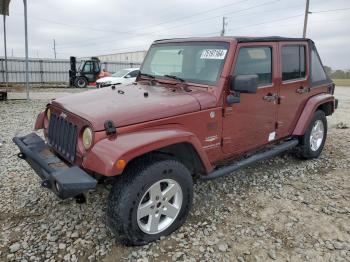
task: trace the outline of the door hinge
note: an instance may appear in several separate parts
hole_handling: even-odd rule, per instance
[[[281,96],[277,95],[277,104],[281,104]]]

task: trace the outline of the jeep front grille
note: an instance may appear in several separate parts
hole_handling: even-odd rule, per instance
[[[53,113],[52,112],[50,119],[48,134],[48,144],[59,152],[63,156],[67,159],[72,162],[75,160],[76,149],[77,137],[77,126],[71,123],[64,118],[60,117]]]

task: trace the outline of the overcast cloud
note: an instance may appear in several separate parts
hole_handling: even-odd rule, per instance
[[[205,0],[175,0],[171,1],[159,0],[134,0],[130,1],[110,0],[28,0],[29,51],[30,57],[53,57],[53,39],[56,39],[58,58],[68,58],[72,55],[81,57],[129,51],[144,50],[156,39],[165,38],[197,36],[214,36],[220,33],[222,21],[222,15],[228,17],[227,35],[243,35],[256,36],[277,35],[293,37],[301,37],[303,25],[303,14],[306,0],[223,0],[219,1]],[[334,68],[350,69],[350,0],[310,0],[310,11],[315,12],[310,15],[307,36],[315,41],[324,63]],[[8,51],[9,56],[24,56],[24,33],[23,0],[12,0],[10,7],[10,15],[7,19]],[[3,39],[0,44],[0,56],[4,55]],[[335,9],[347,9],[330,12],[317,12]],[[1,25],[1,39],[3,34]]]

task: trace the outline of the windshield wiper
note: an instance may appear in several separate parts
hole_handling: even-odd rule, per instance
[[[155,77],[155,76],[150,74],[144,73],[141,72],[141,70],[139,74],[140,76],[144,76],[154,79]]]
[[[139,72],[139,76],[145,76],[151,79],[148,79],[149,83],[150,86],[151,84],[151,86],[155,84],[156,80],[154,75],[149,74],[145,73],[142,73],[140,70]]]
[[[187,92],[191,92],[192,91],[188,86],[188,85],[184,79],[174,75],[169,75],[165,74],[167,75],[162,75],[165,77],[174,79],[179,81],[183,84],[182,88]]]
[[[184,79],[174,75],[169,75],[165,74],[167,75],[162,75],[165,77],[174,79],[179,81],[183,83],[187,82],[184,80]]]

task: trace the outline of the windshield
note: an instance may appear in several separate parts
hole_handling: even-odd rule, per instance
[[[129,71],[130,70],[123,69],[121,70],[120,70],[112,74],[113,77],[122,77],[128,73]]]
[[[204,84],[216,84],[221,74],[229,44],[221,42],[205,42],[199,43],[194,42],[190,43],[177,43],[152,45],[144,61],[141,69],[141,73],[151,75],[157,77],[175,76],[189,82]]]

